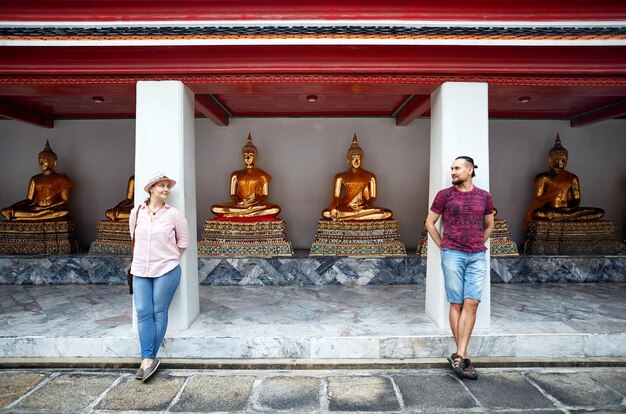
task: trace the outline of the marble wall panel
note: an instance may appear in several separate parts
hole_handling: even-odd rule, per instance
[[[267,285],[275,286],[372,285],[425,284],[426,272],[426,258],[411,254],[405,257],[373,258],[328,257],[309,257],[305,253],[288,258],[217,258],[199,257],[198,262],[198,276],[200,285],[221,286]],[[59,284],[125,284],[129,257],[78,254],[65,256],[0,256],[0,284],[11,285]],[[491,262],[491,283],[626,283],[626,256],[588,257],[548,256],[519,256],[515,257],[492,257]]]

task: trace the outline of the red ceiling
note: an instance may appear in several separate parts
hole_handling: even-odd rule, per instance
[[[166,21],[231,20],[304,19],[337,20],[341,19],[368,20],[470,20],[477,21],[500,20],[525,20],[536,21],[559,20],[624,20],[626,16],[626,3],[622,0],[524,0],[520,1],[468,0],[320,0],[313,1],[267,0],[99,0],[55,0],[52,7],[49,0],[3,0],[1,21]]]
[[[391,116],[413,96],[428,95],[444,81],[480,81],[489,83],[490,116],[536,118],[569,118],[626,100],[626,54],[622,46],[535,46],[319,45],[249,46],[231,45],[227,46],[147,46],[51,47],[3,46],[0,55],[0,108],[9,107],[25,114],[33,113],[55,119],[133,117],[135,112],[135,82],[144,79],[180,79],[198,95],[211,95],[233,116]],[[57,0],[52,8],[46,0],[30,1],[4,1],[1,21],[80,21],[309,19],[500,20],[626,20],[626,1],[605,1],[555,0],[514,2],[476,1],[440,1],[319,0],[314,3],[247,0],[219,1],[130,0],[108,1]],[[319,98],[313,104],[305,98],[312,94]],[[94,103],[93,96],[105,97],[103,103]],[[523,95],[532,98],[526,104],[518,101]],[[0,114],[14,116],[11,110]]]

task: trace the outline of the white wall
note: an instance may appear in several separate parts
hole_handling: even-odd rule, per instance
[[[344,157],[355,131],[365,152],[363,167],[377,174],[379,185],[378,205],[392,209],[400,224],[401,237],[410,250],[416,246],[427,210],[430,124],[428,119],[417,120],[407,127],[397,127],[391,118],[251,118],[233,119],[229,127],[220,127],[203,118],[196,120],[198,235],[202,233],[202,222],[210,217],[210,205],[228,200],[229,173],[243,167],[240,151],[250,131],[259,152],[258,166],[273,176],[270,201],[282,207],[281,217],[286,220],[288,236],[297,248],[308,248],[313,239],[317,220],[331,199],[333,175],[348,168]],[[491,120],[490,124],[491,190],[500,218],[507,218],[516,242],[521,242],[525,236],[521,226],[526,210],[532,201],[534,175],[548,169],[547,154],[558,131],[570,155],[567,169],[579,176],[582,189],[582,205],[605,208],[608,218],[618,222],[620,240],[626,211],[626,138],[626,120],[615,120],[572,130],[567,121]],[[4,180],[0,196],[0,208],[25,198],[29,178],[38,173],[37,156],[48,138],[58,157],[57,171],[67,173],[74,183],[71,205],[72,214],[77,222],[80,242],[86,247],[95,238],[97,221],[104,218],[104,212],[125,197],[127,178],[133,174],[134,146],[134,120],[56,121],[54,129],[45,129],[13,121],[0,121],[0,173]]]

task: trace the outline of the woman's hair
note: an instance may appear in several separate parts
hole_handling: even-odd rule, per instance
[[[472,178],[476,176],[475,171],[478,167],[478,166],[474,164],[474,159],[468,156],[460,156],[455,159],[455,160],[462,159],[466,161],[469,165],[473,167],[472,176],[471,175]]]

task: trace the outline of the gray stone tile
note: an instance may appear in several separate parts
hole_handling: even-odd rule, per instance
[[[44,385],[16,406],[20,408],[39,409],[44,408],[48,409],[70,411],[84,409],[106,390],[117,378],[117,375],[63,374]]]
[[[500,414],[522,414],[526,413],[535,414],[563,414],[563,410],[559,410],[555,408],[554,410],[523,410],[522,408],[521,412],[519,409],[515,408],[516,409],[508,410],[498,410],[497,413]]]
[[[581,373],[577,372],[567,373],[548,373],[532,372],[527,375],[550,395],[564,405],[578,407],[589,407],[620,404],[624,398],[620,394],[608,388],[602,383],[591,378],[590,373]]]
[[[225,411],[238,411],[242,410],[246,407],[255,377],[251,376],[229,376],[225,377],[217,376],[213,376],[195,375],[190,379],[177,403],[172,407],[171,411],[178,412],[202,412]]]
[[[400,409],[400,405],[398,401],[392,385],[389,379],[381,377],[365,376],[350,376],[346,377],[328,377],[328,396],[330,401],[329,408],[330,411],[391,411]]]
[[[407,409],[431,410],[436,409],[440,410],[449,409],[472,409],[478,407],[475,401],[459,381],[458,381],[450,375],[405,375],[392,377],[399,390]]]
[[[605,372],[593,373],[592,376],[596,379],[600,381],[622,394],[622,396],[626,397],[626,370],[613,369],[613,370],[609,372]]]
[[[157,372],[153,378],[147,383],[143,383],[130,376],[109,391],[105,397],[96,407],[96,409],[117,410],[133,410],[156,411],[165,410],[169,405],[186,379],[179,377],[174,377]]]
[[[320,405],[319,396],[321,380],[319,378],[294,376],[282,376],[265,379],[260,385],[258,391],[257,403],[260,405],[259,409],[284,410],[293,410],[297,412],[313,410],[320,410]]]
[[[530,383],[520,373],[481,373],[479,369],[479,379],[476,381],[465,380],[464,383],[472,394],[477,398],[481,405],[493,409],[505,408],[528,409],[551,408],[555,407],[554,403],[546,397]]]
[[[13,402],[32,389],[46,377],[44,374],[28,373],[17,373],[13,372],[9,373],[4,372],[0,377],[0,407],[3,407]]]

